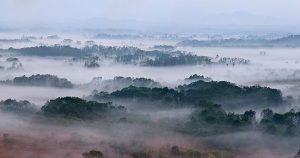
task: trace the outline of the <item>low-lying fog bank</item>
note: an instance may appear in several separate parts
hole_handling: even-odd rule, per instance
[[[290,63],[274,61],[272,58],[267,58],[262,62],[255,60],[251,60],[251,65],[227,66],[220,65],[208,66],[189,66],[155,67],[144,67],[120,64],[113,63],[101,62],[99,68],[88,69],[77,63],[68,63],[66,58],[49,58],[27,57],[17,56],[23,66],[23,70],[15,71],[7,71],[1,70],[1,80],[18,76],[38,74],[51,74],[66,78],[75,83],[84,83],[88,82],[95,77],[102,77],[106,79],[110,79],[116,76],[135,77],[143,77],[150,78],[162,82],[175,82],[192,74],[200,74],[214,79],[215,80],[224,80],[234,82],[239,84],[249,82],[257,82],[266,80],[285,79],[288,75],[292,75],[298,71],[294,67],[298,65],[293,61],[297,58],[289,59]],[[0,64],[5,62],[6,58],[2,57]],[[299,77],[296,73],[295,79]]]
[[[0,85],[1,92],[0,99],[1,100],[5,100],[11,98],[19,100],[27,100],[34,103],[38,105],[43,105],[47,100],[63,96],[76,96],[81,97],[90,93],[91,92],[77,89],[62,89],[47,87],[40,87],[20,86],[10,86]]]
[[[84,153],[94,150],[101,153],[102,157],[130,158],[167,157],[200,158],[254,158],[258,157],[275,158],[288,158],[295,155],[299,148],[299,138],[294,136],[288,136],[251,131],[233,131],[223,134],[216,134],[212,133],[208,136],[203,136],[196,134],[189,134],[185,132],[180,132],[181,123],[189,119],[190,112],[184,109],[172,110],[156,112],[149,110],[142,112],[127,113],[124,118],[122,115],[108,115],[104,118],[92,119],[81,119],[74,117],[63,117],[60,115],[53,115],[44,116],[44,112],[40,112],[36,114],[22,114],[21,111],[1,112],[0,127],[0,133],[1,137],[0,142],[0,157],[14,157],[17,155],[21,158],[37,157],[50,158],[54,156],[64,158],[82,158]],[[225,124],[221,124],[216,129],[223,130]],[[212,125],[205,128],[215,128]]]
[[[0,45],[0,157],[11,158],[157,158],[298,158],[300,128],[300,70],[298,65],[300,61],[299,48],[196,48],[178,46],[179,39],[174,38],[136,37],[125,38],[107,37],[103,35],[38,35],[21,37],[18,33],[10,36],[3,36]]]

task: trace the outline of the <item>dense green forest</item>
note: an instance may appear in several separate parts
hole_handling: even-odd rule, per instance
[[[158,88],[136,87],[132,86],[119,90],[115,91],[111,93],[94,91],[94,93],[88,98],[95,100],[103,100],[107,101],[120,100],[132,100],[144,102],[146,101],[153,102],[161,102],[163,106],[168,106],[168,105],[180,107],[185,105],[189,105],[194,104],[200,101],[208,101],[216,103],[221,104],[226,108],[246,108],[244,107],[254,108],[275,107],[284,104],[284,100],[280,91],[279,90],[266,87],[256,86],[245,86],[241,87],[231,83],[223,81],[218,82],[214,81],[205,82],[205,81],[200,80],[186,85],[181,85],[174,89],[165,87],[163,88]]]
[[[99,89],[102,91],[110,92],[113,91],[119,90],[130,86],[141,87],[155,88],[156,87],[162,87],[161,83],[158,82],[148,78],[137,78],[127,77],[117,76],[112,79],[103,79],[100,77],[93,78],[92,81],[86,84],[82,85],[83,87],[87,87],[93,90],[95,90]]]
[[[158,123],[159,126],[164,126],[173,128],[172,130],[188,134],[205,136],[210,135],[215,135],[227,133],[246,131],[257,131],[274,135],[291,136],[298,136],[300,133],[300,112],[297,112],[293,109],[285,113],[277,113],[269,108],[261,110],[258,114],[253,110],[249,110],[242,113],[226,112],[221,105],[204,101],[200,101],[192,107],[193,111],[189,115],[188,120],[174,124],[178,120],[174,119],[174,122],[167,122]],[[102,103],[90,101],[75,97],[63,97],[50,100],[39,110],[35,105],[27,101],[18,101],[10,99],[0,102],[0,110],[3,111],[19,114],[27,114],[44,116],[50,118],[55,118],[91,120],[91,119],[96,120],[107,118],[129,122],[135,122],[138,117],[128,111],[124,106],[118,105],[114,105],[110,102]],[[261,116],[261,119],[258,119],[257,116]]]
[[[58,116],[63,117],[88,119],[95,118],[104,117],[106,114],[116,112],[122,112],[126,111],[126,108],[122,106],[114,106],[111,102],[105,103],[100,103],[92,101],[87,101],[79,98],[73,97],[65,97],[63,98],[59,98],[52,100],[48,101],[41,109],[42,114],[46,115],[47,116],[53,116],[57,117]]]
[[[11,99],[6,99],[8,100],[0,101],[0,111],[8,112],[12,112],[18,114],[34,113],[38,111],[38,108],[33,104],[26,100],[22,101],[19,101]]]
[[[251,62],[249,60],[240,58],[222,58],[216,62],[212,61],[212,58],[207,56],[200,56],[192,54],[187,52],[179,51],[148,50],[144,50],[134,47],[116,47],[96,45],[91,46],[87,46],[83,48],[75,48],[68,46],[57,45],[53,46],[48,46],[30,47],[18,49],[12,48],[7,49],[1,51],[9,52],[13,52],[21,55],[30,56],[39,56],[43,57],[48,56],[56,56],[73,57],[73,61],[82,60],[86,61],[85,67],[98,67],[100,66],[97,62],[93,56],[97,56],[101,58],[106,58],[113,59],[115,62],[127,64],[131,64],[145,66],[165,66],[188,65],[197,65],[220,64],[224,64],[226,65],[231,64],[235,65],[242,64],[248,64]]]
[[[24,75],[25,76],[16,77],[13,79],[12,80],[0,81],[1,84],[11,85],[22,86],[45,86],[61,88],[71,88],[74,86],[71,82],[64,78],[60,78],[54,75],[44,74],[36,74],[38,75],[33,75],[28,77]]]
[[[212,135],[225,133],[247,131],[259,131],[270,134],[278,135],[291,136],[295,136],[300,134],[300,112],[296,112],[293,109],[288,112],[284,113],[277,113],[272,110],[268,108],[263,110],[258,114],[252,110],[246,111],[242,114],[239,114],[231,112],[227,112],[219,105],[206,102],[201,102],[193,112],[190,116],[190,120],[185,124],[185,128],[182,128],[183,131],[191,134],[202,135]],[[257,116],[261,116],[261,119],[258,119]]]

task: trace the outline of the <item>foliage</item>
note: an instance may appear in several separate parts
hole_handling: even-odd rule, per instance
[[[233,65],[245,65],[250,64],[250,60],[241,58],[236,58],[224,57],[220,59],[219,59],[218,63],[220,64]]]
[[[26,113],[32,113],[37,112],[37,108],[33,104],[28,101],[24,100],[25,101],[18,101],[11,99],[6,99],[8,100],[0,101],[0,110],[3,111],[8,112],[21,113],[25,114]]]
[[[149,101],[165,103],[178,105],[182,103],[183,97],[180,93],[173,89],[170,89],[166,87],[162,88],[154,88],[138,87],[130,86],[121,90],[115,91],[109,94],[110,93],[101,92],[97,92],[90,96],[92,99],[99,100],[106,100],[121,99],[125,99],[141,101]]]
[[[195,74],[190,76],[189,77],[184,79],[186,81],[194,82],[200,80],[205,81],[209,82],[207,81],[211,81],[213,80],[209,77],[204,77],[203,75],[199,75]]]
[[[114,77],[114,79],[102,80],[102,78],[100,77],[93,78],[93,80],[85,86],[88,86],[94,89],[95,90],[109,91],[109,92],[123,89],[124,88],[131,86],[140,87],[144,87],[153,88],[157,87],[157,88],[161,87],[161,84],[151,79],[145,78],[136,78],[126,77],[116,76],[118,77]]]
[[[91,150],[91,151],[83,153],[82,156],[83,154],[83,158],[104,158],[103,153],[101,151],[95,150]]]
[[[178,45],[183,46],[202,47],[299,47],[300,45],[300,35],[289,35],[289,36],[276,39],[237,39],[233,38],[229,39],[213,40],[208,40],[203,41],[197,40],[185,40],[181,42],[178,43]]]
[[[245,87],[241,87],[229,82],[224,81],[216,82],[217,81],[205,82],[200,80],[190,84],[177,87],[185,98],[185,100],[189,101],[193,103],[197,103],[198,101],[203,100],[209,101],[220,104],[227,108],[234,108],[243,106],[252,107],[259,107],[274,106],[282,104],[283,102],[282,94],[279,90],[266,87],[255,86]]]
[[[6,62],[19,62],[19,59],[14,57],[10,57],[6,59]]]
[[[96,68],[100,67],[100,64],[95,60],[91,60],[89,61],[85,61],[84,66],[88,68]]]
[[[262,118],[261,120],[256,119],[256,112],[252,110],[246,111],[242,114],[239,114],[230,112],[226,112],[220,105],[207,102],[201,102],[197,104],[196,108],[190,115],[189,121],[177,129],[183,132],[191,134],[200,135],[211,135],[227,133],[233,132],[248,131],[257,131],[266,133],[270,134],[286,136],[300,136],[300,112],[296,112],[292,110],[288,112],[280,114],[281,113],[275,113],[270,109],[266,109],[262,110],[261,114]]]
[[[190,120],[185,124],[183,129],[181,129],[183,132],[195,134],[200,135],[209,135],[218,134],[237,131],[244,130],[249,130],[253,128],[256,122],[255,111],[249,110],[251,111],[247,111],[242,114],[231,113],[227,113],[222,109],[221,105],[211,103],[207,102],[201,102],[197,104],[197,108],[194,110],[190,116]]]
[[[276,113],[275,113],[270,109],[266,109],[262,111],[261,116],[262,114],[262,119],[260,123],[260,126],[262,129],[264,131],[271,134],[283,134],[291,136],[298,135],[300,134],[300,112],[296,112],[293,110],[290,111],[282,114]]]
[[[240,87],[234,84],[225,81],[215,82],[216,81],[207,82],[199,80],[190,84],[180,86],[176,89],[164,88],[156,88],[136,87],[132,86],[110,93],[110,94],[101,92],[99,93],[95,93],[90,97],[96,100],[106,99],[110,100],[119,99],[130,99],[144,101],[156,101],[174,104],[178,105],[189,104],[195,104],[201,101],[206,101],[213,102],[218,104],[222,104],[226,108],[241,108],[246,106],[249,107],[261,108],[271,106],[277,106],[283,103],[283,99],[280,91],[278,90],[265,87],[256,86],[246,87]]]
[[[77,118],[88,119],[98,117],[103,117],[107,114],[115,112],[122,112],[126,110],[125,107],[121,106],[113,106],[111,102],[105,103],[100,103],[92,101],[87,101],[80,98],[74,97],[64,97],[48,101],[41,109],[41,111],[44,115],[49,116],[57,116],[66,117]]]
[[[170,45],[156,45],[152,48],[159,50],[173,50],[177,47]]]
[[[23,76],[19,77],[15,77],[13,80],[3,81],[1,82],[3,83],[16,85],[21,86],[47,86],[61,88],[72,88],[73,86],[73,84],[71,82],[64,78],[58,78],[57,76],[46,74],[36,74],[38,75],[33,75],[29,77]]]
[[[107,47],[99,45],[86,46],[86,47],[80,49],[76,48],[73,48],[69,46],[63,46],[57,45],[53,46],[46,46],[32,47],[17,49],[11,48],[7,51],[19,53],[23,55],[38,56],[67,56],[71,57],[80,58],[95,55],[97,55],[102,58],[109,58],[114,60],[119,63],[132,64],[138,64],[144,66],[166,66],[185,65],[208,64],[212,64],[210,57],[193,55],[192,54],[179,51],[172,51],[174,52],[155,50],[149,51],[143,50],[133,47]],[[95,63],[95,61],[91,61],[89,62]]]
[[[80,56],[85,55],[80,53],[82,53],[80,50],[80,49],[69,47],[71,46],[64,46],[57,45],[50,47],[46,46],[30,47],[23,48],[19,49],[10,48],[9,51],[11,51],[19,53],[23,55],[36,56]]]
[[[180,53],[176,56],[173,56],[169,54],[160,54],[153,59],[150,58],[143,62],[142,64],[148,66],[165,66],[184,65],[202,65],[211,64],[211,60],[209,57],[193,55],[191,54],[186,54]]]

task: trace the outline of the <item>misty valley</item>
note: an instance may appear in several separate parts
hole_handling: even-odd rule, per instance
[[[217,39],[207,35],[185,35],[110,33],[19,33],[12,33],[2,32],[0,37],[0,158],[147,158],[300,158],[300,36],[287,34],[258,36],[232,35],[225,34]]]

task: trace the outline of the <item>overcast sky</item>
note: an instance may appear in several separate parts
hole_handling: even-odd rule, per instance
[[[111,21],[115,21],[135,24],[135,21],[144,25],[169,25],[176,24],[196,26],[203,24],[251,24],[255,25],[259,24],[266,25],[295,25],[300,23],[300,0],[0,0],[0,23],[0,27],[5,26],[4,22],[16,25],[28,24],[33,25],[54,23],[79,22],[96,19],[101,19]]]

